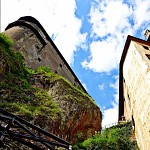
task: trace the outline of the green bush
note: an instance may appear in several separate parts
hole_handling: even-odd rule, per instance
[[[84,141],[85,142],[80,142],[76,143],[73,147],[73,150],[79,150],[77,149],[84,150],[138,150],[138,145],[137,147],[136,141],[131,141],[131,139],[130,138],[133,132],[132,130],[132,126],[131,122],[123,125],[118,125],[108,129],[105,129],[101,134],[97,134],[93,137],[91,139],[91,137]]]

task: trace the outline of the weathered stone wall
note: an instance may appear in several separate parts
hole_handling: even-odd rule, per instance
[[[134,120],[135,124],[135,133],[138,145],[141,150],[146,150],[150,149],[150,61],[146,55],[146,54],[150,54],[150,48],[146,45],[142,45],[138,43],[131,41],[123,66],[124,88],[124,104],[125,108],[124,109],[124,113],[127,121],[128,120]],[[145,48],[142,46],[146,46]]]
[[[23,21],[19,21],[15,24],[10,24],[10,27],[7,27],[6,31],[4,32],[7,36],[11,37],[14,41],[14,50],[22,52],[23,56],[24,56],[26,65],[31,68],[34,69],[38,66],[50,66],[51,70],[58,74],[63,76],[70,81],[73,85],[78,86],[80,86],[86,93],[86,91],[82,85],[69,66],[60,53],[61,52],[58,53],[57,47],[56,47],[49,37],[46,36],[38,25],[34,23],[26,21],[27,20],[21,20]]]
[[[73,143],[77,142],[78,138],[78,136],[84,140],[91,136],[95,135],[96,133],[101,131],[102,114],[101,113],[100,109],[95,103],[93,99],[86,94],[82,93],[82,92],[72,88],[72,86],[70,85],[64,80],[60,78],[60,79],[52,81],[47,79],[47,84],[49,80],[50,84],[50,85],[46,84],[46,87],[45,84],[45,79],[43,76],[39,75],[38,77],[34,77],[37,79],[35,83],[34,84],[46,89],[47,90],[49,95],[53,100],[59,107],[61,110],[61,118],[58,124],[58,122],[53,124],[52,126],[48,126],[47,130],[52,133],[60,137],[69,142]],[[37,124],[42,124],[41,119],[40,122],[36,123]]]

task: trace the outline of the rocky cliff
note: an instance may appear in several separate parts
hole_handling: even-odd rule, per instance
[[[61,76],[53,72],[47,67],[39,67],[34,70],[28,68],[24,66],[24,59],[20,53],[21,52],[14,52],[12,49],[12,40],[7,37],[3,34],[0,34],[0,89],[1,101],[0,106],[6,110],[22,117],[34,124],[41,127],[46,130],[72,143],[76,141],[79,135],[81,138],[86,139],[88,136],[93,135],[97,132],[101,130],[101,123],[102,117],[100,109],[95,103],[93,99],[89,95],[78,88],[73,86],[70,82]]]

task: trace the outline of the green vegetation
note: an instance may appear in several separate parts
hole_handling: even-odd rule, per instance
[[[132,123],[130,121],[129,123],[117,125],[110,128],[104,130],[101,134],[97,134],[93,137],[89,137],[87,140],[83,141],[79,141],[73,146],[73,150],[138,150],[138,145],[137,147],[136,141],[131,140],[131,136],[133,133],[132,127]]]
[[[64,87],[65,85],[68,87],[66,87],[68,91],[68,95],[66,95],[66,97],[69,96],[70,93],[72,94],[73,91],[75,94],[74,93],[74,98],[76,98],[76,93],[79,93],[78,94],[78,96],[81,95],[83,98],[83,96],[88,98],[91,103],[97,106],[97,105],[93,99],[81,89],[72,85],[73,84],[68,81],[68,80],[61,76],[57,74],[56,75],[53,71],[52,72],[48,66],[40,66],[35,70],[31,70],[33,69],[26,68],[30,74],[42,74],[44,76],[45,80],[50,80],[52,82],[56,81],[61,80],[62,84],[64,81]],[[78,98],[77,96],[77,100],[80,101],[79,96]],[[69,91],[70,89],[70,92]]]
[[[27,75],[27,72],[23,64],[24,62],[23,56],[18,52],[14,53],[12,49],[13,41],[4,34],[1,33],[0,36],[0,51],[1,63],[5,64],[5,69],[8,69],[6,70],[5,71],[5,72],[13,74],[17,76],[22,77]],[[2,70],[2,68],[0,68],[0,73]],[[0,67],[2,67],[1,65]],[[3,61],[5,62],[2,62]]]
[[[1,33],[0,36],[0,58],[1,56],[0,64],[2,64],[0,70],[0,84],[1,100],[0,107],[3,108],[7,111],[26,116],[33,118],[37,116],[40,117],[42,116],[47,118],[51,118],[51,119],[61,115],[61,113],[60,109],[57,105],[51,98],[48,94],[47,91],[42,89],[33,87],[30,83],[30,80],[35,73],[40,72],[40,68],[36,71],[30,69],[25,67],[24,64],[24,60],[20,52],[13,52],[12,46],[13,42],[12,40]],[[46,73],[46,69],[45,67],[45,71]]]
[[[44,66],[40,66],[35,70],[33,70],[24,66],[24,59],[21,53],[19,52],[14,52],[12,47],[13,43],[13,41],[4,34],[0,33],[0,58],[1,56],[0,64],[4,64],[0,66],[0,84],[1,100],[0,107],[1,107],[10,112],[17,114],[21,114],[25,116],[31,116],[29,117],[33,118],[36,116],[45,116],[49,118],[54,118],[57,116],[61,117],[61,110],[48,94],[47,91],[41,88],[36,88],[32,82],[31,84],[31,80],[33,80],[35,76],[41,77],[40,78],[41,82],[47,81],[46,82],[46,84],[50,82],[60,81],[60,82],[64,84],[64,89],[67,89],[67,91],[64,98],[69,100],[71,95],[72,97],[73,95],[73,99],[79,101],[79,102],[85,99],[85,98],[95,105],[96,105],[94,101],[88,94],[84,93],[81,89],[77,88],[71,84],[68,80],[63,77],[56,74],[52,71],[51,71],[49,67]]]

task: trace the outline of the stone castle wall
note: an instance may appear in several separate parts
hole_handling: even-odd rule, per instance
[[[141,150],[146,150],[150,149],[150,58],[147,57],[150,55],[150,49],[147,45],[143,45],[139,43],[131,41],[124,63],[123,68],[123,78],[124,98],[124,113],[126,120],[133,120],[133,121],[135,125],[135,133],[138,145]]]
[[[27,66],[32,68],[33,69],[37,68],[39,66],[48,66],[52,69],[51,70],[60,75],[63,76],[70,81],[73,85],[77,87],[80,86],[86,93],[86,91],[72,70],[59,51],[46,32],[39,22],[35,19],[29,16],[27,17],[23,17],[18,20],[17,21],[10,24],[9,24],[4,33],[10,37],[14,40],[14,50],[19,51],[22,53],[25,59],[25,62]]]

